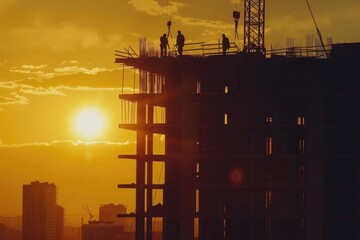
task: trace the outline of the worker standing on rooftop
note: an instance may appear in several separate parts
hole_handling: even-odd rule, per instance
[[[163,36],[160,37],[160,45],[161,53],[161,57],[163,57],[167,56],[167,47],[169,46],[167,36],[164,32]]]
[[[223,35],[222,33],[222,41],[223,55],[226,55],[226,51],[230,48],[230,44],[229,40],[224,33]]]
[[[183,34],[182,34],[180,30],[178,32],[176,44],[178,50],[179,56],[182,56],[184,44],[185,42],[185,38]]]

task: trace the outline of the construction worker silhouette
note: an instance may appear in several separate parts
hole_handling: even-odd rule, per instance
[[[185,43],[185,39],[184,35],[180,32],[182,31],[178,31],[177,39],[176,44],[178,50],[179,56],[182,56],[184,44]]]
[[[160,45],[161,53],[161,57],[163,57],[167,56],[167,47],[169,46],[168,43],[167,35],[164,32],[163,36],[160,37]]]
[[[222,33],[222,41],[223,55],[226,55],[226,51],[230,48],[230,44],[229,40],[224,33],[223,35]]]

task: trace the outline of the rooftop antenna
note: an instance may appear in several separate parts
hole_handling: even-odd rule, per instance
[[[240,13],[238,8],[237,1],[234,1],[235,8],[234,8],[235,10],[233,11],[233,15],[235,26],[235,43],[237,39],[238,40],[239,40],[238,31],[238,25],[240,17]]]
[[[314,16],[312,10],[308,1],[309,0],[306,0],[307,5],[311,15],[317,31],[317,34],[321,43],[323,50],[327,58],[329,57],[324,44],[321,33],[319,29]]]
[[[168,32],[167,36],[170,37],[171,43],[172,46],[173,44],[174,46],[173,41],[174,43],[171,31],[172,22],[171,20],[172,16],[172,12],[170,8],[169,2],[167,0],[166,2],[166,6],[168,13],[168,17],[167,15],[168,20],[167,22]],[[169,47],[170,49],[170,46]]]
[[[238,40],[239,40],[238,33],[238,24],[240,17],[240,12],[238,11],[233,11],[233,16],[235,24],[235,41]]]
[[[172,39],[171,28],[172,22],[170,21],[167,22],[168,32],[168,37],[169,35]]]

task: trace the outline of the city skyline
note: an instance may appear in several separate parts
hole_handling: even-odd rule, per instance
[[[57,202],[58,195],[57,190],[57,186],[53,183],[38,181],[32,181],[31,183],[23,185],[22,208],[22,215],[13,217],[9,216],[0,216],[0,239],[11,240],[78,240],[95,239],[102,239],[105,235],[110,239],[117,239],[120,235],[124,240],[128,234],[133,234],[133,220],[128,220],[117,218],[118,213],[127,214],[127,209],[123,204],[105,203],[99,205],[98,211],[93,212],[88,206],[82,208],[88,214],[88,218],[81,218],[81,224],[72,225],[65,221],[66,215],[66,209]],[[83,232],[81,235],[81,229]]]
[[[114,50],[130,46],[138,46],[139,37],[145,37],[157,47],[159,37],[167,30],[166,23],[170,18],[173,23],[172,32],[174,36],[178,29],[182,29],[188,41],[217,42],[223,32],[233,39],[234,25],[231,13],[235,9],[233,1],[171,1],[139,0],[123,1],[87,2],[80,0],[71,2],[51,3],[47,1],[39,1],[32,3],[22,0],[7,0],[0,3],[1,26],[0,91],[0,157],[3,173],[0,177],[0,190],[7,193],[5,197],[0,199],[0,216],[12,216],[21,214],[21,187],[24,183],[37,180],[49,182],[56,182],[59,188],[59,202],[66,208],[69,215],[76,214],[88,216],[81,208],[88,205],[90,209],[95,209],[101,204],[109,202],[120,202],[128,206],[129,212],[134,211],[134,193],[129,190],[117,190],[117,183],[133,182],[135,171],[135,163],[117,160],[117,155],[135,152],[135,137],[134,133],[116,128],[120,118],[118,95],[121,89],[122,68],[114,63]],[[305,2],[297,3],[281,0],[267,3],[266,45],[269,49],[271,44],[285,44],[285,38],[292,37],[306,45],[306,35],[313,35],[316,39],[316,31],[306,6]],[[360,41],[360,32],[354,31],[360,23],[360,19],[357,14],[360,10],[359,1],[347,0],[342,2],[321,0],[311,3],[321,31],[324,36],[332,36],[335,42],[353,42]],[[85,136],[75,127],[76,117],[80,112],[94,109],[103,120],[103,127],[99,135]],[[137,73],[130,69],[125,69],[125,78],[130,79]],[[164,140],[158,137],[156,146],[160,152]],[[74,215],[70,222],[80,221],[79,215]],[[239,28],[240,40],[242,35],[242,14]],[[242,1],[237,7],[242,12]],[[127,91],[132,91],[132,86],[127,86]]]

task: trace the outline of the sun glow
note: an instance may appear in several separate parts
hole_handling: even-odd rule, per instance
[[[101,135],[103,133],[105,126],[105,119],[104,114],[99,111],[99,110],[92,108],[87,108],[77,113],[74,119],[74,126],[75,132],[79,135],[83,137],[90,138],[94,138]]]

